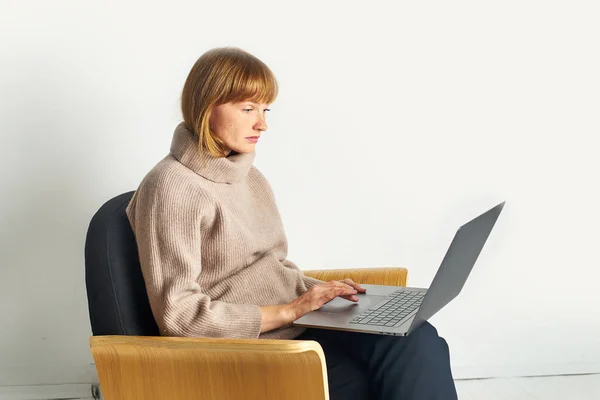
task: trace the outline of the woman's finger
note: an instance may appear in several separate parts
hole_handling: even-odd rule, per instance
[[[347,278],[341,281],[351,286],[355,289],[360,292],[364,292],[367,290],[361,286],[357,283],[352,280],[353,279]]]
[[[342,296],[339,296],[342,298],[350,301],[357,302],[359,301],[358,297],[355,295],[346,295]]]
[[[328,284],[332,284],[335,287],[341,287],[349,289],[356,289],[351,285],[350,285],[343,281],[337,281],[333,280],[333,281],[328,282]]]

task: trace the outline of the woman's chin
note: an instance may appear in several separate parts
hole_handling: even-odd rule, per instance
[[[257,144],[253,144],[247,143],[241,148],[236,151],[239,153],[250,153],[255,151],[256,145]]]

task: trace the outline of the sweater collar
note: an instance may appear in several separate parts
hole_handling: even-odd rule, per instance
[[[198,147],[198,140],[196,135],[185,127],[183,122],[176,127],[171,144],[171,153],[177,160],[197,174],[209,180],[214,182],[231,184],[240,181],[246,177],[250,169],[255,158],[256,153],[243,153],[231,155],[227,157],[219,158],[212,156],[204,147],[201,152]]]

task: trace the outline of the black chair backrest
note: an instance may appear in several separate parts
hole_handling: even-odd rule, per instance
[[[94,335],[124,335],[159,336],[159,330],[151,311],[140,266],[136,241],[125,211],[133,195],[133,191],[113,198],[104,204],[93,217],[88,229],[85,246],[85,255],[86,285],[91,326]]]

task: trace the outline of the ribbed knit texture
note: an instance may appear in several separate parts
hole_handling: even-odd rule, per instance
[[[157,164],[143,180],[127,209],[127,214],[136,237],[142,270],[152,310],[162,335],[173,336],[292,339],[301,334],[305,329],[287,326],[260,335],[262,317],[259,306],[285,304],[299,296],[312,286],[322,282],[304,275],[296,265],[287,259],[287,241],[271,187],[261,173],[252,165],[256,153],[237,154],[224,158],[215,158],[205,151],[199,153],[196,136],[181,123],[175,130],[170,154]]]

